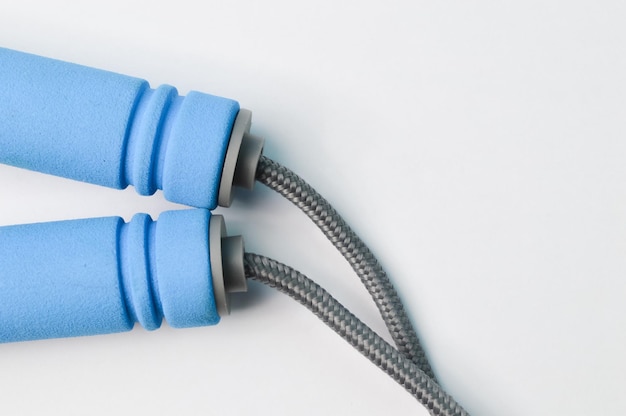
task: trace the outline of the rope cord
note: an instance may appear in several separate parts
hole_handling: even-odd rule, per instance
[[[244,257],[246,276],[275,288],[291,297],[305,306],[367,358],[390,376],[420,402],[434,416],[469,416],[467,412],[430,377],[416,365],[378,335],[321,287],[299,272],[279,262],[256,254],[246,253]]]
[[[312,187],[292,171],[267,157],[261,155],[256,174],[257,180],[283,196],[303,211],[319,228],[348,261],[372,297],[399,351],[432,379],[436,381],[434,373],[401,301],[395,289],[376,258],[365,244],[347,224],[332,206]]]

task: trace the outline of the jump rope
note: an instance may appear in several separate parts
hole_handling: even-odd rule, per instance
[[[469,415],[464,409],[441,388],[394,287],[374,255],[334,209],[321,195],[292,171],[263,155],[263,139],[250,133],[251,112],[240,108],[236,101],[194,91],[181,97],[173,86],[163,85],[153,89],[145,80],[6,49],[0,48],[0,163],[118,189],[133,185],[140,195],[150,195],[160,189],[169,201],[187,205],[193,209],[163,212],[155,222],[146,214],[136,214],[128,224],[120,217],[96,218],[0,227],[0,343],[131,331],[136,321],[149,331],[159,328],[164,318],[171,327],[179,328],[214,325],[229,313],[229,293],[247,291],[247,279],[259,281],[289,295],[317,315],[320,319],[415,397],[433,415]],[[371,295],[393,339],[395,347],[384,340],[321,287],[291,267],[261,255],[245,252],[242,236],[227,236],[223,216],[211,214],[212,208],[231,205],[234,187],[252,188],[257,181],[279,193],[304,212],[344,256]]]

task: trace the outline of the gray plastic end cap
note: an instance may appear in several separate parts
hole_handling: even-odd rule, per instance
[[[229,293],[240,292],[247,292],[247,280],[245,274],[243,258],[244,258],[244,244],[242,236],[227,237],[225,224],[223,216],[219,215],[212,215],[209,224],[209,239],[210,261],[214,296],[218,313],[222,317],[230,314]]]
[[[229,314],[229,307],[227,293],[225,287],[224,276],[222,264],[222,256],[221,241],[222,237],[226,236],[226,230],[223,216],[219,215],[212,215],[210,219],[209,228],[209,245],[210,261],[214,296],[217,310],[220,316],[225,316]]]
[[[250,190],[252,190],[256,181],[256,172],[260,158],[262,154],[264,145],[264,139],[246,132],[243,137],[235,170],[234,179],[234,185]]]
[[[218,196],[218,203],[220,206],[227,207],[231,205],[233,197],[233,186],[241,186],[251,190],[254,185],[257,165],[263,149],[263,139],[249,134],[252,114],[250,110],[240,109],[234,123],[225,157]]]
[[[247,278],[246,280],[243,258],[244,260],[244,243],[242,235],[222,237],[222,263],[224,275],[224,281],[226,292],[228,293],[247,292]]]

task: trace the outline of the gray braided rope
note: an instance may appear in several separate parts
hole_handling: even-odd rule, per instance
[[[332,206],[312,187],[292,171],[262,155],[256,172],[257,180],[279,193],[298,207],[315,223],[347,260],[363,283],[373,299],[399,351],[427,374],[431,379],[436,380],[434,373],[401,301],[395,289],[376,258],[365,244],[347,224]]]
[[[246,253],[244,259],[246,274],[249,278],[262,282],[288,295],[309,309],[324,322],[360,352],[402,386],[411,394],[434,416],[470,416],[467,412],[431,378],[416,365],[378,335],[329,294],[328,292],[299,272],[279,262],[256,254]]]

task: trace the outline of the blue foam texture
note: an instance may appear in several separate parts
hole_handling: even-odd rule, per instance
[[[150,195],[160,188],[171,202],[212,209],[217,206],[219,185],[227,147],[239,104],[232,100],[198,92],[193,92],[181,97],[173,86],[163,85],[153,90],[145,80],[11,50],[0,48],[0,163],[120,189],[132,184],[141,195]]]
[[[0,342],[7,342],[90,335],[129,331],[137,321],[148,330],[159,328],[164,318],[171,327],[187,327],[213,325],[219,322],[213,291],[208,240],[210,212],[202,209],[163,212],[157,221],[152,221],[147,214],[137,214],[128,224],[118,217],[65,221],[0,227],[0,338]]]

